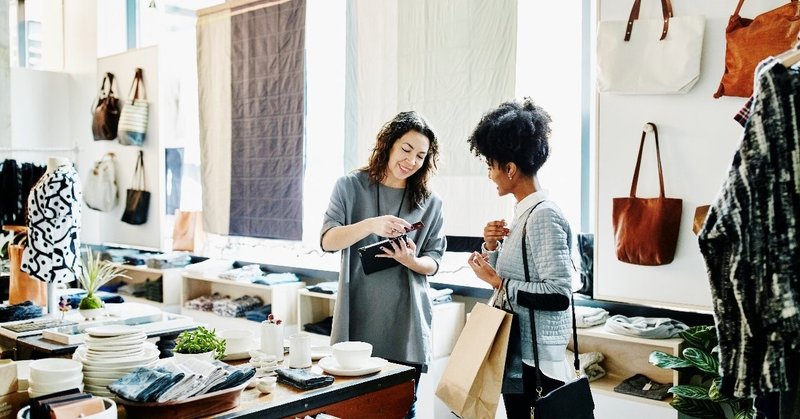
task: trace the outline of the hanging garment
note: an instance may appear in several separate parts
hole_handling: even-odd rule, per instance
[[[46,282],[57,283],[65,283],[74,281],[79,268],[80,258],[80,231],[82,192],[78,173],[72,165],[63,165],[44,175],[31,191],[28,201],[28,244],[23,254],[21,269],[32,277]]]
[[[800,71],[776,63],[759,74],[752,111],[739,149],[734,157],[728,176],[709,211],[708,218],[698,237],[701,251],[705,259],[710,283],[719,339],[722,377],[721,393],[743,397],[789,390],[791,377],[798,373],[788,368],[786,360],[800,349],[800,250],[797,215],[800,211],[800,128],[797,123],[800,118]]]

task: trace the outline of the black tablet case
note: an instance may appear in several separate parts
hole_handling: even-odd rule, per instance
[[[399,262],[392,258],[386,257],[376,257],[376,255],[383,254],[385,252],[379,248],[383,247],[391,250],[391,241],[404,240],[406,239],[406,234],[395,238],[388,239],[366,246],[359,248],[358,251],[361,259],[361,263],[365,274],[367,275],[399,265]]]

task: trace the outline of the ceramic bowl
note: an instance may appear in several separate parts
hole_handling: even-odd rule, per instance
[[[41,382],[33,380],[29,380],[29,389],[36,393],[52,393],[73,388],[77,388],[83,381],[83,374],[78,375],[64,380]]]
[[[220,337],[226,341],[226,354],[234,354],[245,353],[254,347],[253,343],[254,335],[250,330],[231,329],[233,330],[224,330],[220,332]]]
[[[62,358],[46,358],[33,361],[29,365],[29,380],[41,383],[68,380],[82,375],[81,371],[83,366],[81,362],[74,360]]]
[[[361,367],[367,363],[371,356],[373,347],[368,342],[353,341],[343,342],[332,345],[332,353],[337,362],[342,368],[349,369],[356,369]]]

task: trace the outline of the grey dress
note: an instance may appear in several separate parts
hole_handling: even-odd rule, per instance
[[[427,276],[414,272],[403,266],[397,266],[367,275],[363,271],[357,249],[384,239],[372,234],[342,250],[338,289],[331,339],[331,343],[346,341],[364,341],[373,344],[373,356],[422,365],[425,372],[431,357],[431,335],[432,305],[427,293],[428,287]],[[407,195],[401,209],[400,205],[405,190],[380,185],[380,208],[382,213],[378,215],[376,202],[378,186],[370,181],[365,172],[357,171],[339,179],[334,187],[329,206],[325,214],[320,238],[332,227],[348,225],[379,215],[396,215],[411,223],[422,221],[425,227],[408,234],[417,246],[417,256],[429,256],[439,265],[446,246],[441,209],[441,199],[433,193],[420,207],[409,210]]]

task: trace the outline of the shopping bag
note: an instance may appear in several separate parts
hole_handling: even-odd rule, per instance
[[[173,239],[172,250],[193,252],[200,249],[205,238],[205,233],[202,224],[202,212],[198,211],[182,211],[178,210],[175,214],[175,221],[172,238]]]
[[[456,415],[466,418],[494,418],[500,398],[508,340],[512,321],[512,314],[479,302],[473,308],[451,354],[435,393]]]
[[[145,90],[142,71],[143,70],[137,67],[129,95],[129,99],[122,110],[119,121],[119,140],[120,144],[127,145],[141,146],[145,139],[148,124],[149,106],[145,96]]]
[[[114,153],[106,153],[101,159],[95,162],[93,167],[86,177],[83,188],[83,196],[86,203],[89,208],[99,211],[110,211],[117,205],[118,197],[118,189],[116,179],[116,171],[114,157]]]
[[[635,0],[628,21],[601,21],[598,26],[596,47],[597,57],[597,85],[600,92],[627,94],[676,94],[687,93],[699,80],[705,20],[703,16],[673,16],[671,0],[662,0],[662,17],[654,19],[639,19],[639,11],[641,0]]]
[[[47,305],[47,288],[46,283],[31,277],[25,272],[21,270],[21,263],[27,237],[27,233],[18,233],[12,240],[8,247],[8,254],[10,266],[9,299],[9,304],[18,304],[30,300],[35,304],[43,307]]]
[[[625,197],[613,198],[612,217],[617,259],[623,262],[647,266],[668,264],[672,262],[677,244],[682,210],[682,199],[665,197],[664,186],[657,129],[655,124],[648,122],[645,129],[642,133],[640,145],[629,196]],[[660,188],[659,198],[638,198],[636,194],[643,147],[648,129],[654,131]]]

